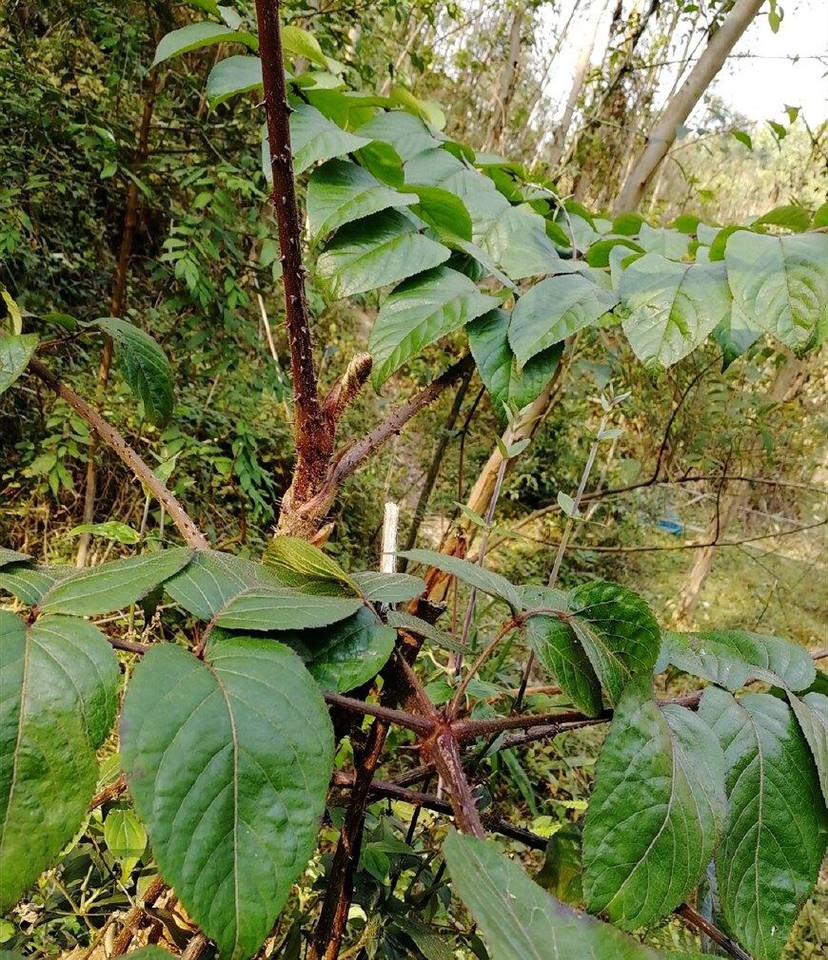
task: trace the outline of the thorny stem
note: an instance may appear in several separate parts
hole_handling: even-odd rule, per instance
[[[32,372],[72,407],[113,450],[143,484],[150,489],[169,514],[189,546],[197,550],[209,550],[209,544],[172,492],[162,483],[147,464],[129,445],[120,433],[68,386],[35,357],[29,361],[28,369]]]

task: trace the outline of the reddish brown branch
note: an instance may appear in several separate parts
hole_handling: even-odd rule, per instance
[[[36,358],[31,358],[28,368],[77,412],[132,471],[135,476],[153,493],[166,510],[188,544],[198,550],[210,549],[208,543],[172,492],[162,483],[145,462],[129,445],[120,433],[94,410],[79,396]]]
[[[702,934],[707,937],[728,954],[738,960],[751,960],[751,956],[734,941],[725,934],[688,904],[683,903],[674,912],[678,916]]]
[[[334,705],[353,713],[375,717],[389,723],[393,723],[422,734],[429,735],[433,732],[435,724],[433,719],[419,716],[380,705],[369,703],[337,694],[328,692],[324,694],[326,702],[330,705]]]

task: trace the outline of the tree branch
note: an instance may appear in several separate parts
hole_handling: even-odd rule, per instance
[[[172,492],[162,483],[147,464],[129,445],[120,433],[42,363],[37,358],[32,358],[27,368],[63,399],[80,415],[132,471],[136,477],[156,496],[178,528],[188,545],[197,550],[209,550],[209,544]]]

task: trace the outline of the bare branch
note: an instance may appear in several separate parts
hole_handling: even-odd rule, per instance
[[[172,492],[162,483],[147,464],[129,445],[120,433],[35,357],[29,361],[29,369],[74,409],[95,431],[132,471],[136,477],[153,493],[166,510],[188,544],[196,550],[209,550],[209,544]]]

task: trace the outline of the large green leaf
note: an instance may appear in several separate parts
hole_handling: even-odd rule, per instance
[[[322,694],[295,653],[277,642],[244,637],[224,637],[208,646],[204,662],[172,644],[155,645],[136,668],[124,702],[121,724],[121,757],[136,808],[148,830],[159,868],[190,914],[228,960],[244,960],[258,951],[314,847],[333,763],[333,735]]]
[[[344,130],[327,118],[317,109],[309,104],[299,103],[294,108],[290,118],[291,145],[294,159],[294,173],[299,174],[315,163],[352,153],[367,145],[371,141]]]
[[[379,622],[373,612],[364,607],[353,616],[334,625],[317,630],[308,630],[297,633],[286,632],[278,636],[280,640],[295,650],[302,658],[312,676],[323,689],[342,693],[352,690],[376,675],[388,660],[393,650],[396,636],[395,630]]]
[[[420,154],[425,153],[440,146],[440,141],[432,135],[425,123],[419,118],[405,111],[397,110],[379,112],[370,120],[357,129],[358,136],[389,142],[403,161],[407,162]]]
[[[633,592],[617,584],[597,581],[579,587],[568,594],[564,620],[584,649],[612,705],[617,704],[627,684],[636,676],[651,676],[661,648],[660,629],[645,601]]]
[[[728,814],[724,832],[715,852],[718,891],[723,914],[731,931],[756,960],[778,960],[799,910],[816,882],[825,846],[826,813],[817,775],[806,741],[789,706],[783,700],[767,694],[749,694],[737,701],[731,694],[713,687],[704,690],[698,716],[712,727],[725,753]]]
[[[223,59],[213,67],[207,79],[206,94],[208,102],[213,108],[232,97],[261,87],[263,83],[261,61],[258,56],[244,55],[235,55]]]
[[[324,53],[315,37],[306,30],[293,24],[287,24],[281,28],[282,45],[285,52],[295,56],[303,58],[315,64],[325,70],[331,70],[331,61]]]
[[[83,616],[100,615],[116,611],[140,600],[154,588],[183,568],[193,555],[191,550],[181,547],[119,560],[80,570],[58,581],[44,593],[38,604],[43,613],[62,613]]]
[[[583,833],[584,891],[591,912],[604,912],[615,924],[630,930],[647,925],[667,915],[687,897],[705,873],[723,824],[725,813],[724,760],[721,747],[707,725],[692,712],[677,706],[659,707],[654,699],[650,677],[638,679],[628,686],[615,711],[609,733],[599,757],[594,791],[590,800]]]
[[[828,320],[828,233],[808,233],[791,236],[771,236],[739,230],[728,237],[725,252],[727,274],[734,301],[743,316],[756,328],[770,333],[791,347],[800,347],[823,338]]]
[[[30,556],[7,548],[0,548],[0,569],[11,564],[26,563],[31,560]]]
[[[540,352],[572,335],[579,330],[594,324],[598,319],[614,307],[618,299],[614,293],[604,290],[579,273],[549,277],[534,286],[514,305],[509,332],[509,341],[520,367]]]
[[[379,388],[390,375],[426,347],[498,305],[498,299],[482,293],[468,277],[445,266],[441,266],[403,282],[389,295],[379,312],[371,332],[368,347],[374,361],[372,380]]]
[[[668,367],[684,357],[704,341],[717,325],[726,318],[732,304],[724,265],[720,263],[680,263],[651,252],[636,259],[621,272],[618,289],[629,316],[623,321],[623,328],[637,357],[646,365]]]
[[[339,299],[395,283],[439,265],[449,258],[451,250],[420,233],[411,219],[394,210],[386,210],[343,227],[328,245],[317,261],[318,274],[328,281],[332,295]]]
[[[526,632],[541,667],[555,679],[563,692],[569,696],[575,706],[589,716],[597,716],[602,710],[601,686],[584,648],[567,622],[567,596],[559,591],[541,587],[526,587],[523,591],[524,605],[529,608],[549,610],[551,613],[532,616],[526,622]],[[553,610],[561,610],[564,619],[552,613]]]
[[[364,168],[348,161],[333,159],[324,164],[313,172],[310,178],[307,193],[307,209],[310,231],[312,238],[320,238],[346,224],[389,208],[408,206],[418,201],[417,194],[399,192],[383,184]]]
[[[573,272],[578,266],[571,261],[563,260],[547,235],[543,218],[526,205],[506,207],[492,222],[478,242],[502,267],[513,280],[519,280],[530,276]]]
[[[432,566],[478,589],[507,603],[513,611],[520,611],[525,606],[520,593],[512,583],[502,576],[479,565],[464,559],[425,549],[413,549],[408,551],[400,552],[400,556],[426,567]]]
[[[185,26],[166,34],[159,42],[152,65],[155,66],[164,61],[196,49],[225,42],[236,42],[255,50],[259,47],[255,36],[247,32],[233,30],[223,24],[207,21],[203,21]]]
[[[0,590],[5,591],[30,606],[35,606],[48,591],[57,583],[77,573],[77,568],[67,565],[44,565],[32,566],[22,563],[13,563],[0,570]]]
[[[505,311],[498,309],[489,312],[471,322],[468,326],[469,345],[478,370],[499,416],[504,419],[504,406],[514,407],[520,410],[532,403],[540,394],[552,378],[559,364],[563,349],[562,344],[557,344],[535,355],[519,370],[508,339],[510,316]]]
[[[441,230],[446,230],[463,239],[472,240],[472,221],[465,205],[459,197],[439,187],[406,183],[405,187],[406,191],[416,193],[420,201],[412,207],[413,212],[429,224]]]
[[[407,574],[393,573],[384,573],[372,571],[363,571],[353,574],[353,579],[359,588],[360,592],[372,603],[395,603],[406,602],[422,595],[426,589],[426,585],[422,579]]]
[[[196,554],[192,562],[176,576],[164,583],[167,593],[182,607],[201,619],[210,620],[225,628],[267,632],[277,630],[295,630],[327,626],[354,614],[363,603],[360,598],[312,595],[286,587],[274,571],[239,557],[213,551],[204,551]]]
[[[39,339],[36,334],[0,336],[0,394],[4,393],[22,374],[35,350]]]
[[[80,826],[97,783],[96,748],[103,742],[114,719],[119,673],[117,658],[99,630],[85,621],[63,616],[44,616],[28,628],[16,615],[0,610],[0,825],[0,909],[4,914],[60,852]]]
[[[680,634],[669,631],[665,634],[670,663],[679,669],[734,691],[754,680],[760,680],[773,685],[785,686],[794,691],[804,690],[813,683],[815,672],[813,660],[803,647],[780,638],[735,630],[723,630]]]
[[[502,854],[495,843],[451,832],[444,843],[443,850],[456,892],[465,903],[482,932],[493,960],[658,960],[655,953],[609,925],[583,915],[562,903],[533,882],[521,867]]]
[[[263,564],[285,585],[308,593],[341,594],[344,588],[350,591],[358,592],[356,584],[335,560],[319,548],[300,537],[277,535],[269,543],[263,555]]]
[[[172,413],[174,403],[173,372],[165,353],[147,333],[128,322],[116,317],[97,319],[94,324],[113,338],[116,363],[130,387],[142,401],[146,414],[153,422],[162,425],[168,421]]]
[[[793,694],[789,694],[790,703],[803,734],[809,745],[817,770],[823,798],[828,804],[828,696],[818,692],[809,692],[800,699]]]

